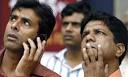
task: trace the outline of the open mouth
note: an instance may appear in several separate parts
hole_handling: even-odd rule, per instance
[[[7,37],[8,40],[16,40],[17,38],[18,37],[14,34],[8,34]]]
[[[73,36],[69,35],[64,35],[64,38],[67,39],[73,39]]]

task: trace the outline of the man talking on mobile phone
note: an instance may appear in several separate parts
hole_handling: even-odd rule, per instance
[[[46,42],[50,35],[53,29],[55,24],[55,20],[54,16],[50,7],[44,4],[40,4],[38,1],[34,0],[19,0],[16,4],[12,9],[11,12],[10,17],[7,24],[4,36],[4,50],[3,48],[0,52],[0,77],[58,77],[60,76],[51,71],[45,67],[40,65],[40,60],[42,53],[43,50],[44,52],[44,48],[46,44]]]

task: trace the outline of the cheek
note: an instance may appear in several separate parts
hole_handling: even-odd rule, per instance
[[[74,32],[75,37],[79,39],[81,39],[80,29],[75,29]]]
[[[103,53],[105,59],[109,60],[113,57],[115,57],[115,45],[112,41],[106,42],[108,41],[104,42],[101,44],[101,46]]]
[[[61,33],[63,36],[65,34],[65,30],[62,26]]]
[[[84,38],[81,42],[81,48],[85,48],[86,46],[86,41],[85,43]]]
[[[4,32],[4,39],[5,37],[8,33],[9,33],[11,28],[9,24],[7,24]]]
[[[37,38],[37,32],[33,31],[31,31],[27,30],[29,31],[23,31],[21,32],[21,36],[24,36],[22,37],[23,41],[27,41],[28,39],[29,38],[33,40],[35,39],[36,36]]]
[[[11,28],[9,23],[8,22],[5,29],[5,33],[6,32]]]
[[[75,35],[76,41],[80,41],[81,43],[81,38],[80,34],[77,34]]]

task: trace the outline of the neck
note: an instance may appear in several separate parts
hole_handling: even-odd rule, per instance
[[[67,62],[72,68],[76,66],[82,62],[82,54],[80,50],[80,47],[79,49],[73,48],[72,49],[68,48],[67,48],[67,54],[66,52],[65,57],[67,61]]]
[[[17,65],[20,60],[21,56],[21,54],[20,54],[16,51],[11,51],[7,49],[6,49],[2,60],[1,67],[2,68],[4,72],[12,72],[14,69],[15,71],[15,69]],[[17,53],[16,54],[16,52],[17,52]]]
[[[116,61],[112,61],[111,63],[111,60],[108,64],[108,74],[110,75],[115,72],[115,71],[119,69],[119,63]]]

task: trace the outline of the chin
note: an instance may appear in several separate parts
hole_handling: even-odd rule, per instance
[[[21,50],[23,47],[24,46],[14,43],[5,43],[4,46],[6,49],[16,51],[17,50]]]

